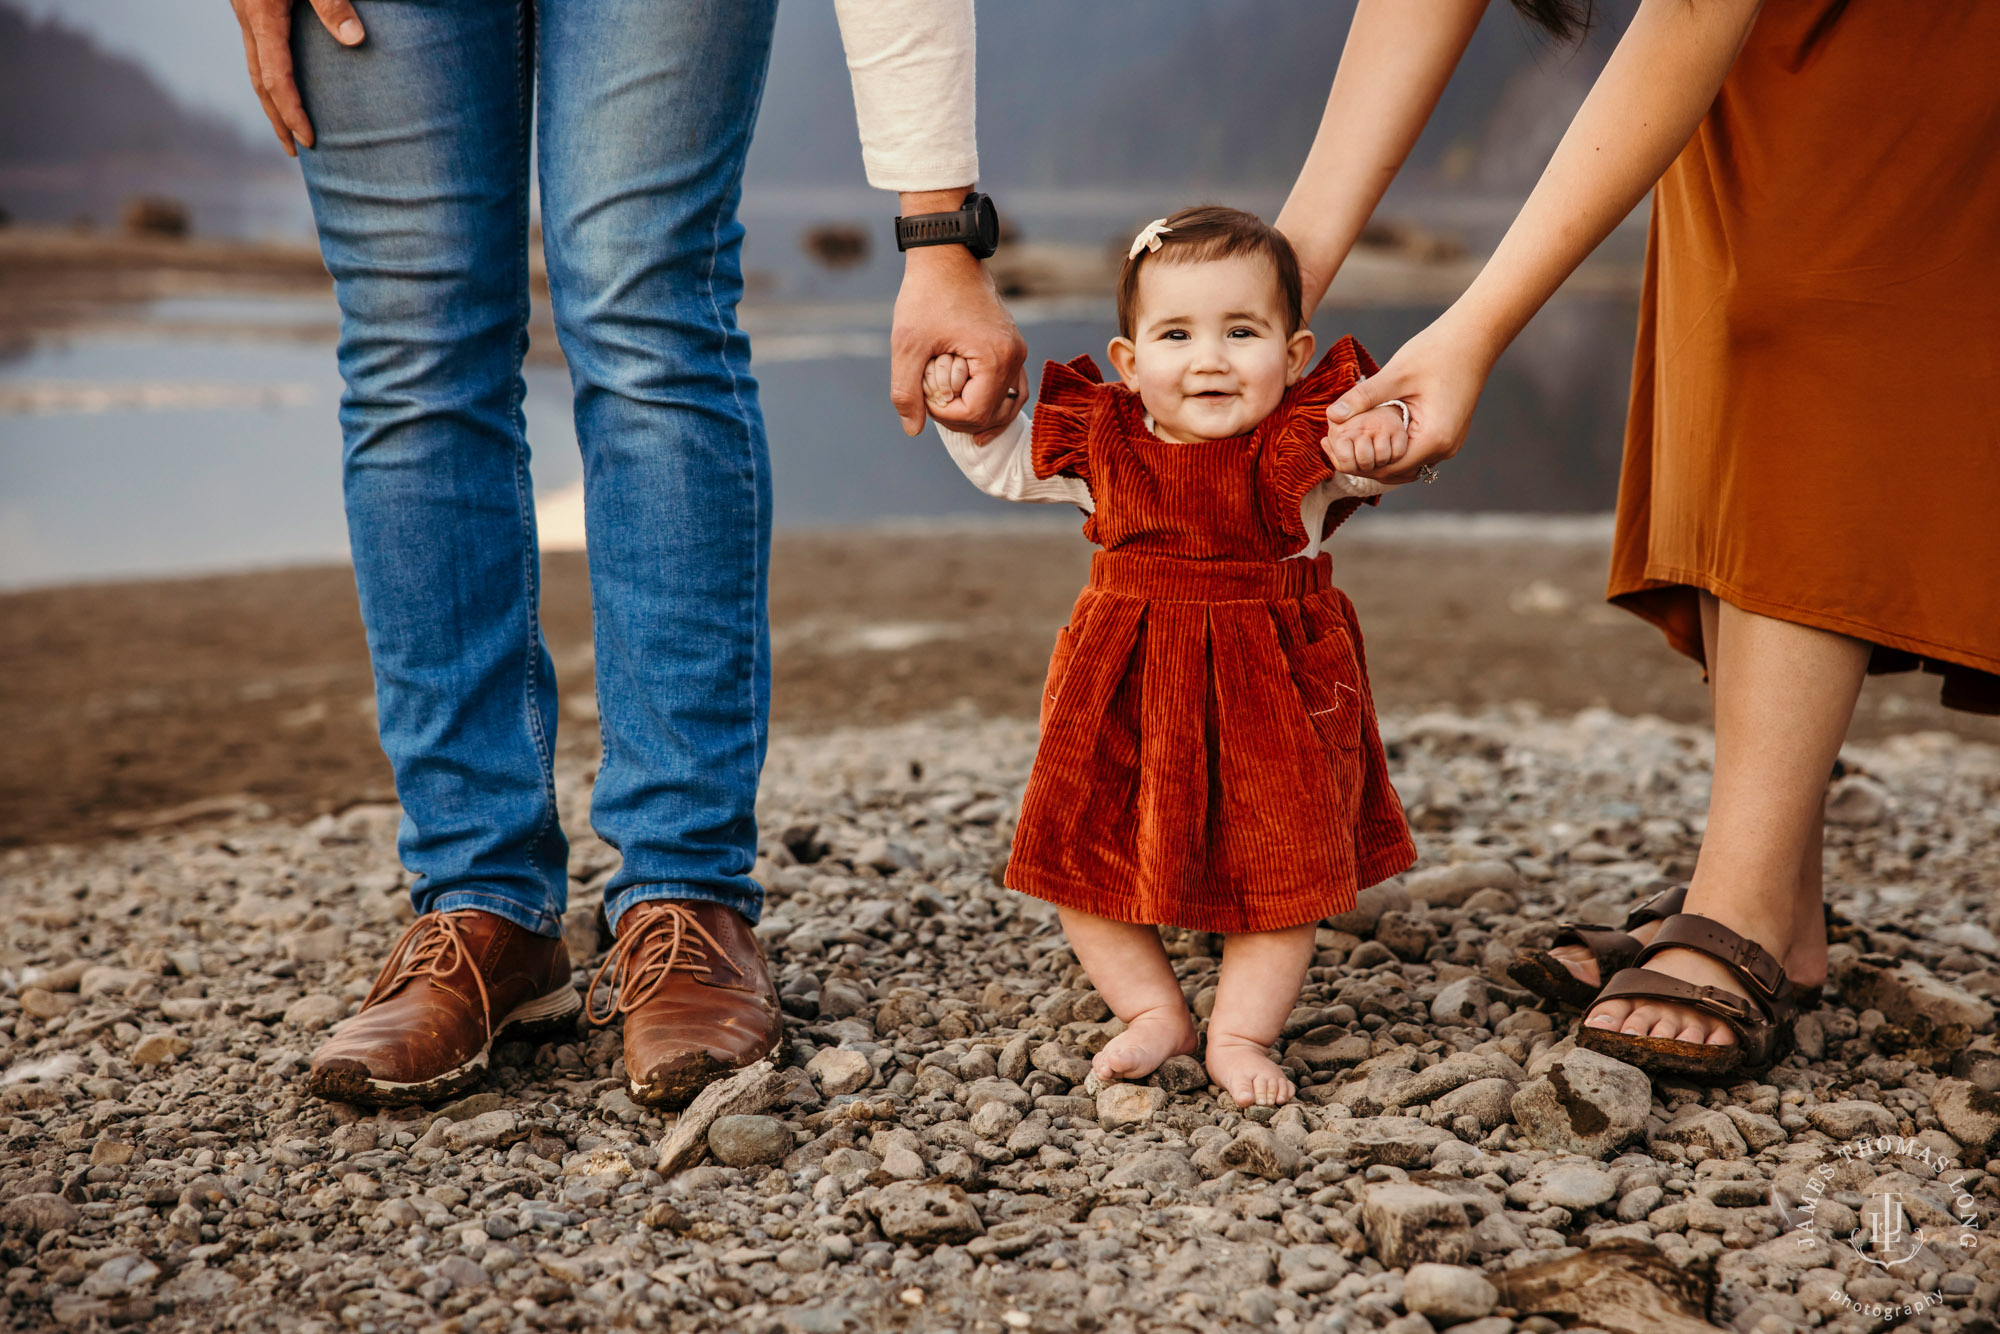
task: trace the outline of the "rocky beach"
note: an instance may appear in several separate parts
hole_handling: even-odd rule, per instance
[[[396,808],[373,802],[297,823],[245,814],[124,839],[16,848],[4,860],[11,919],[0,1021],[0,1238],[10,1327],[389,1331],[632,1327],[755,1331],[982,1330],[1611,1331],[1990,1330],[2000,1295],[2000,1054],[1994,1044],[2000,750],[1935,731],[1851,746],[1829,799],[1834,988],[1798,1028],[1797,1052],[1760,1081],[1710,1089],[1659,1082],[1571,1044],[1570,1023],[1506,982],[1504,964],[1566,916],[1604,923],[1692,865],[1707,792],[1710,737],[1699,727],[1587,708],[1561,717],[1522,705],[1386,714],[1383,731],[1424,858],[1320,930],[1316,965],[1279,1049],[1302,1089],[1293,1106],[1240,1112],[1184,1057],[1143,1083],[1098,1085],[1086,1058],[1118,1030],[1042,906],[996,884],[1034,743],[1033,723],[961,708],[894,723],[778,735],[762,798],[763,940],[791,1020],[789,1050],[665,1117],[628,1100],[615,1030],[496,1049],[487,1087],[450,1106],[372,1111],[306,1099],[301,1069],[327,1028],[353,1009],[410,912],[393,851]],[[587,833],[588,758],[566,751],[558,776],[575,880],[566,928],[580,987],[602,952],[594,893],[615,858]],[[1183,932],[1169,946],[1197,1014],[1211,1002],[1217,939]]]
[[[1934,680],[1911,675],[1870,682],[1829,797],[1833,983],[1787,1060],[1759,1081],[1709,1089],[1660,1081],[1572,1045],[1574,1019],[1511,985],[1505,966],[1569,918],[1603,923],[1692,870],[1713,749],[1699,672],[1601,597],[1610,529],[1601,516],[1364,515],[1336,541],[1336,577],[1358,606],[1391,762],[1423,859],[1320,930],[1315,967],[1278,1050],[1302,1092],[1288,1108],[1239,1111],[1184,1057],[1143,1083],[1097,1084],[1087,1059],[1118,1031],[1043,906],[1000,887],[1050,644],[1088,564],[1073,522],[932,521],[778,534],[772,563],[773,737],[761,808],[762,939],[790,1017],[789,1047],[672,1116],[630,1101],[615,1029],[498,1046],[484,1087],[449,1105],[369,1111],[304,1096],[309,1053],[360,1002],[410,913],[351,571],[334,565],[0,594],[0,724],[13,762],[0,782],[0,1267],[7,1328],[450,1332],[617,1328],[831,1334],[841,1331],[1277,1331],[1495,1334],[1843,1331],[1993,1334],[2000,1305],[2000,904],[2000,723],[1940,710]],[[312,294],[324,281],[299,254],[274,249],[251,274],[233,251],[17,236],[0,250],[0,345],[117,334],[132,302],[157,302],[149,336],[216,337],[213,322],[181,328],[185,292]],[[566,936],[580,989],[604,955],[597,893],[616,863],[586,820],[598,741],[585,558],[545,554],[541,614],[561,686],[558,791],[573,850]],[[1211,1004],[1218,939],[1176,932],[1170,953],[1197,1014]]]

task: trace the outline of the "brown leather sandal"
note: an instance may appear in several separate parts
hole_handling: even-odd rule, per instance
[[[1688,887],[1676,886],[1657,894],[1632,910],[1618,929],[1583,923],[1565,921],[1548,949],[1522,950],[1507,968],[1508,977],[1536,996],[1575,1008],[1586,1008],[1596,1000],[1605,981],[1618,972],[1633,965],[1644,946],[1628,933],[1650,922],[1661,921],[1681,912]],[[1583,945],[1597,959],[1599,981],[1595,986],[1584,981],[1550,951],[1566,945]]]
[[[1761,945],[1708,918],[1683,912],[1668,919],[1632,965],[1616,974],[1598,995],[1598,1001],[1614,999],[1665,1001],[1721,1019],[1736,1034],[1736,1043],[1701,1044],[1579,1025],[1576,1036],[1578,1045],[1632,1064],[1653,1074],[1690,1077],[1707,1082],[1764,1072],[1790,1052],[1797,998],[1780,962]],[[1688,982],[1643,967],[1664,949],[1690,949],[1723,963],[1750,995],[1746,996]]]

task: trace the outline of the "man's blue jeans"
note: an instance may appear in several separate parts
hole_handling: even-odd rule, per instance
[[[527,342],[530,163],[538,155],[541,214],[556,325],[571,374],[584,473],[602,753],[592,811],[595,828],[624,858],[605,895],[611,921],[637,901],[662,898],[720,901],[756,921],[754,796],[765,749],[769,686],[766,586],[771,504],[768,457],[747,342],[734,317],[741,292],[739,186],[769,58],[774,0],[360,0],[366,43],[341,49],[303,7],[293,26],[298,80],[318,141],[300,157],[341,312],[345,499],[361,607],[376,680],[381,735],[405,811],[400,843],[418,911],[481,908],[544,935],[558,935],[567,896],[567,844],[558,822],[552,768],[558,697],[538,618],[538,556],[519,374]]]

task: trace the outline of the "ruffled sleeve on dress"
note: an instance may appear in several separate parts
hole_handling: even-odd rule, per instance
[[[1103,407],[1108,390],[1097,367],[1088,355],[1081,355],[1068,363],[1047,362],[1033,416],[1032,463],[1037,477],[1070,476],[1090,483],[1089,437],[1095,415]]]
[[[1322,444],[1329,430],[1325,412],[1333,401],[1378,367],[1351,335],[1337,341],[1313,370],[1289,389],[1275,416],[1275,435],[1265,447],[1262,488],[1266,523],[1284,535],[1288,553],[1307,547],[1351,515],[1362,500],[1351,495],[1333,500],[1325,509],[1326,521],[1320,532],[1307,532],[1302,509],[1306,498],[1316,487],[1340,477],[1331,466]],[[1365,503],[1377,503],[1379,497],[1370,495]]]

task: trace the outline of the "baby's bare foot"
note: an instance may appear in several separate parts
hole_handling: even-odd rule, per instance
[[[1157,1007],[1134,1016],[1123,1033],[1112,1039],[1092,1060],[1092,1070],[1104,1081],[1140,1079],[1149,1075],[1170,1057],[1191,1052],[1197,1044],[1194,1023],[1185,1005]]]
[[[1211,1023],[1207,1051],[1207,1068],[1214,1083],[1230,1094],[1239,1106],[1278,1106],[1290,1101],[1296,1090],[1286,1073],[1271,1058],[1265,1044],[1232,1035],[1216,1033]]]

